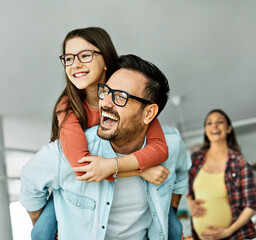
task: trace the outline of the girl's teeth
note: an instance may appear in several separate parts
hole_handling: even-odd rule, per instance
[[[85,73],[78,73],[80,74],[75,74],[75,77],[80,77],[85,75]]]

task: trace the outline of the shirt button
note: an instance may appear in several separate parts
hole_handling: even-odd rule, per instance
[[[147,195],[149,195],[149,192],[147,192]]]
[[[105,226],[102,226],[102,229],[105,229]]]
[[[77,206],[80,207],[81,205],[80,201],[79,203],[78,201]]]
[[[236,177],[236,173],[232,173],[232,177]]]
[[[159,232],[159,235],[162,236],[162,232]]]
[[[169,190],[172,190],[172,186],[168,187],[171,189]]]
[[[110,205],[110,203],[108,202],[105,203],[108,205]]]
[[[153,213],[154,218],[156,215],[156,213]]]

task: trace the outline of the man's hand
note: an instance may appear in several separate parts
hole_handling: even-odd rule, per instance
[[[76,176],[77,180],[89,182],[100,182],[112,174],[115,173],[116,169],[116,160],[113,158],[107,158],[96,156],[91,156],[87,157],[83,157],[79,162],[80,163],[88,162],[89,164],[85,166],[71,168],[75,172],[84,172],[85,174],[81,176]]]
[[[43,209],[44,208],[41,209],[37,211],[28,211],[28,213],[31,219],[33,226],[34,226],[40,215]]]
[[[193,200],[191,196],[188,196],[187,199],[188,205],[190,209],[191,215],[194,217],[202,217],[206,215],[206,208],[202,207],[202,204],[206,202],[205,201],[198,199]]]
[[[159,185],[165,181],[170,173],[170,171],[166,168],[161,165],[158,165],[153,167],[145,169],[146,170],[141,171],[139,175],[147,181],[157,185]]]
[[[205,240],[215,240],[224,238],[230,236],[232,233],[229,228],[225,228],[220,226],[208,226],[207,229],[209,229],[209,232],[203,232],[201,233],[201,237]]]

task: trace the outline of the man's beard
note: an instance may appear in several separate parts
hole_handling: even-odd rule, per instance
[[[100,138],[107,140],[119,147],[121,147],[125,144],[129,144],[129,142],[131,142],[143,131],[145,127],[142,123],[142,114],[143,112],[139,113],[136,113],[128,119],[124,120],[120,123],[120,117],[119,120],[118,125],[116,129],[112,132],[111,133],[105,132],[110,129],[108,129],[101,126],[101,123],[98,128],[97,133]],[[109,112],[111,111],[107,111],[105,112]]]

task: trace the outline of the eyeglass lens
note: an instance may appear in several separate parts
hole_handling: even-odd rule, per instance
[[[64,55],[62,59],[62,63],[66,66],[68,66],[72,65],[74,61],[76,56],[77,56],[79,61],[83,63],[86,63],[92,61],[93,53],[94,52],[88,51],[83,51],[77,54],[78,55],[72,54],[68,54]]]
[[[102,100],[111,93],[112,93],[112,99],[115,105],[116,104],[118,106],[125,106],[128,99],[128,97],[126,93],[118,90],[113,90],[108,87],[105,85],[99,85],[98,90],[98,97]]]

